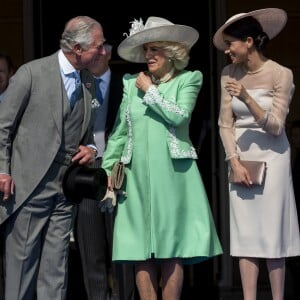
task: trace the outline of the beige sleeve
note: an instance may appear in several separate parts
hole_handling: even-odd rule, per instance
[[[270,110],[266,112],[265,117],[258,121],[259,125],[267,132],[274,135],[280,135],[283,130],[284,131],[286,118],[289,111],[289,106],[293,96],[295,87],[293,81],[293,75],[292,71],[284,67],[281,67],[273,72],[274,77],[273,79],[274,93],[273,97],[272,106]]]
[[[224,159],[228,160],[233,157],[238,155],[236,151],[235,132],[235,120],[234,115],[232,109],[232,98],[229,94],[224,87],[229,78],[226,66],[221,75],[221,97],[219,115],[218,123],[219,127],[219,132],[220,136],[225,152],[226,158]]]

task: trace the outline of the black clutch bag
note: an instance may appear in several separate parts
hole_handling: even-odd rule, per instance
[[[260,185],[262,185],[264,181],[266,175],[266,171],[267,167],[266,162],[262,161],[254,161],[240,160],[240,162],[248,171],[253,184]],[[237,183],[234,180],[234,173],[231,168],[229,172],[229,182],[233,183]]]

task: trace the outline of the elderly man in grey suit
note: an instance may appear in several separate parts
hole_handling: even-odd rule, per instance
[[[95,155],[95,147],[92,134],[93,110],[97,104],[91,94],[93,79],[89,73],[80,74],[101,55],[105,54],[103,30],[98,21],[86,16],[72,18],[66,25],[60,43],[60,50],[54,54],[22,65],[13,77],[1,104],[0,115],[0,190],[3,196],[0,206],[0,223],[5,222],[5,230],[6,256],[5,299],[10,300],[66,300],[68,250],[70,233],[72,228],[73,210],[74,204],[65,197],[62,190],[62,180],[68,165],[75,161],[81,164],[88,164],[93,162]]]

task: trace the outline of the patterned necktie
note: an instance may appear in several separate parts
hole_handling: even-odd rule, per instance
[[[101,91],[100,84],[102,80],[101,78],[96,78],[96,93],[97,99],[102,106],[104,99]]]
[[[78,99],[81,89],[81,84],[80,73],[76,71],[75,70],[72,74],[72,75],[75,79],[75,87],[73,92],[71,96],[70,103],[72,109],[74,108],[75,104]]]

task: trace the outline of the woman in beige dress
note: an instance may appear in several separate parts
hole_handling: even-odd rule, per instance
[[[266,57],[262,52],[269,40],[276,36],[286,24],[287,18],[285,11],[273,7],[235,15],[216,31],[213,39],[214,45],[230,57],[232,63],[224,68],[221,75],[221,99],[219,119],[220,136],[223,143],[229,167],[233,170],[235,183],[229,183],[230,201],[230,252],[232,256],[239,257],[239,262],[242,285],[245,300],[255,300],[256,296],[260,257],[266,259],[272,293],[274,300],[282,300],[284,293],[285,267],[285,258],[300,255],[300,246],[299,229],[291,174],[290,153],[290,147],[285,131],[285,122],[294,90],[293,77],[291,70]],[[241,163],[241,159],[246,160],[266,161],[267,165],[267,174],[262,185],[253,184],[248,171]]]

